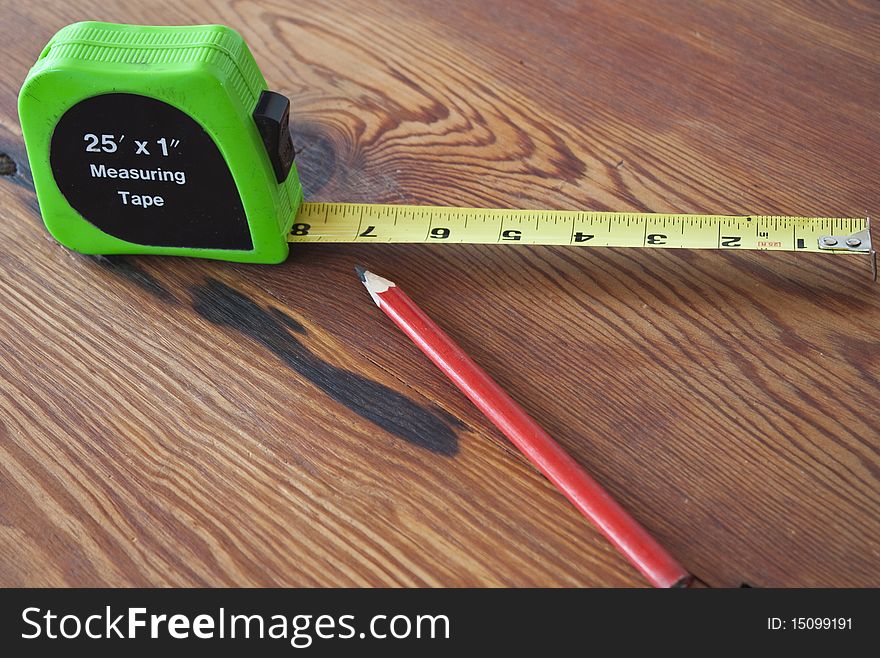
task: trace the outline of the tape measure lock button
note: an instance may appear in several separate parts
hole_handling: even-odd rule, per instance
[[[261,95],[253,114],[254,120],[257,126],[276,176],[277,182],[283,183],[287,177],[292,167],[295,154],[289,128],[289,116],[290,104],[289,99],[278,93],[266,90]]]

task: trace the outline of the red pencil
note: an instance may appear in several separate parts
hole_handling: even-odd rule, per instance
[[[687,587],[693,577],[634,519],[589,475],[493,380],[395,284],[360,267],[355,270],[376,304],[530,460],[611,542],[655,587]]]

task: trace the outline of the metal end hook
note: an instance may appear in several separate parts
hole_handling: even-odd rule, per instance
[[[843,251],[857,253],[864,253],[870,255],[872,272],[872,281],[877,282],[878,276],[876,251],[872,245],[870,226],[870,217],[866,217],[866,221],[865,228],[848,236],[840,236],[832,235],[822,236],[818,238],[818,246],[820,250],[827,251]]]
[[[875,249],[871,246],[871,257],[872,279],[873,282],[876,283],[878,279],[877,253]],[[871,237],[871,233],[870,216],[866,216],[866,231],[868,236],[870,242]]]

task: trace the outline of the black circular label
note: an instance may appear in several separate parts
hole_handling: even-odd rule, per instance
[[[243,205],[229,168],[210,135],[189,115],[159,100],[134,94],[112,93],[89,98],[70,108],[57,123],[51,140],[50,161],[56,183],[72,207],[89,222],[108,234],[133,243],[156,246],[250,250],[253,246]]]

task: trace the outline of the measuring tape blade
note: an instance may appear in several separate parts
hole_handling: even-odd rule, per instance
[[[489,209],[424,206],[304,202],[288,237],[289,242],[369,243],[407,243],[526,244],[577,246],[761,250],[849,253],[871,253],[867,218],[794,217],[790,216],[749,216]]]

